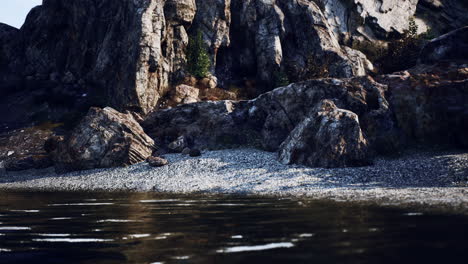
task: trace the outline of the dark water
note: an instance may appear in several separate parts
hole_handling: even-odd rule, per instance
[[[422,213],[416,210],[389,209],[352,204],[290,199],[217,197],[190,197],[147,194],[46,193],[4,192],[0,194],[0,263],[216,263],[466,263],[468,255],[468,220],[467,216]]]

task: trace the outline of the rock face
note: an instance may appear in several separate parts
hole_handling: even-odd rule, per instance
[[[441,36],[427,43],[421,52],[420,58],[420,62],[426,64],[432,64],[437,62],[446,61],[468,61],[468,26],[456,30]]]
[[[468,141],[466,137],[466,131],[468,131],[468,68],[466,64],[444,63],[429,66],[422,65],[404,72],[383,76],[378,81],[388,84],[391,93],[389,99],[399,126],[406,137],[406,144],[448,144],[459,147],[468,147]]]
[[[468,25],[468,5],[466,1],[454,0],[419,0],[417,8],[416,17],[420,19],[425,22],[430,29],[438,35],[444,34],[462,27]]]
[[[220,48],[215,47],[217,57],[216,74],[225,77],[224,79],[245,77],[257,79],[260,83],[266,83],[274,87],[274,81],[279,73],[286,73],[291,80],[295,81],[308,79],[320,70],[325,71],[327,76],[338,77],[347,77],[363,75],[367,69],[358,63],[354,63],[348,56],[346,50],[342,49],[334,35],[320,8],[313,1],[299,0],[270,1],[260,0],[252,0],[246,1],[234,0],[230,2],[231,14],[230,45],[225,45]]]
[[[154,146],[154,141],[146,135],[141,127],[135,120],[131,114],[122,114],[113,109],[108,107],[103,109],[95,108],[91,108],[88,114],[74,130],[59,144],[57,149],[53,153],[54,162],[57,170],[62,171],[81,170],[97,168],[103,168],[130,165],[144,161],[152,154]]]
[[[186,29],[194,17],[196,8],[193,0],[128,0],[115,2],[110,0],[99,1],[87,0],[71,1],[45,0],[42,5],[32,10],[22,28],[16,35],[15,41],[21,44],[17,46],[18,55],[10,60],[9,67],[11,71],[23,73],[23,78],[36,85],[35,89],[50,88],[49,94],[55,90],[68,90],[68,95],[76,98],[89,97],[86,103],[112,106],[122,111],[128,109],[145,113],[153,109],[161,96],[168,88],[174,74],[180,70],[185,61],[184,49],[188,41]]]
[[[429,43],[422,55],[426,58],[438,57],[432,65],[420,65],[407,71],[377,77],[377,82],[369,77],[358,77],[346,79],[327,78],[295,83],[263,94],[254,100],[244,101],[203,102],[151,113],[142,124],[146,131],[163,146],[183,135],[193,148],[222,148],[251,145],[270,151],[278,151],[280,160],[285,163],[297,163],[312,166],[338,167],[368,164],[368,156],[373,153],[384,154],[396,153],[404,146],[422,144],[441,144],[467,148],[466,134],[468,121],[468,84],[468,70],[465,57],[459,55],[456,61],[451,52],[464,52],[453,49],[462,43],[448,41],[461,39],[464,28]],[[437,45],[450,48],[441,49],[446,53],[440,53]]]
[[[435,19],[435,14],[457,14],[457,18],[442,22],[444,15],[437,16],[438,23],[453,27],[468,19],[465,12],[466,6],[458,1],[416,0],[397,1],[393,0],[270,0],[141,0],[103,1],[85,0],[44,0],[43,5],[33,9],[28,16],[24,26],[19,30],[0,24],[0,54],[3,58],[0,67],[1,92],[10,91],[31,90],[35,101],[47,102],[42,107],[54,112],[53,105],[65,105],[73,110],[85,111],[91,106],[110,106],[120,111],[131,110],[146,114],[152,111],[166,94],[186,76],[186,48],[190,35],[201,32],[208,49],[212,63],[211,73],[219,78],[219,87],[228,86],[230,82],[247,79],[256,79],[259,93],[277,86],[278,76],[287,75],[290,81],[295,82],[317,77],[351,77],[364,75],[373,68],[364,55],[342,45],[344,39],[355,36],[371,39],[386,39],[393,34],[399,34],[408,28],[409,18],[416,14],[422,19],[424,14]]]
[[[9,63],[14,57],[18,55],[15,51],[14,46],[15,44],[13,40],[17,34],[18,34],[19,30],[6,24],[0,23],[0,80],[0,96],[5,96],[14,91],[15,91],[16,86],[21,80],[20,76],[9,68]]]
[[[369,39],[386,39],[392,34],[401,34],[404,30],[408,29],[409,24],[409,20],[416,12],[419,0],[382,0],[378,1],[372,0],[319,0],[324,9],[325,15],[334,32],[341,39],[345,39],[354,36],[363,36]]]
[[[329,76],[346,77],[365,74],[367,70],[360,61],[366,58],[348,56],[348,52],[339,45],[319,7],[313,1],[299,0],[274,1],[256,0],[249,1],[231,0],[133,0],[114,1],[74,0],[67,1],[44,0],[43,5],[32,9],[23,27],[19,30],[2,25],[0,31],[0,45],[8,56],[1,65],[0,76],[3,85],[14,91],[32,90],[36,101],[45,102],[52,113],[55,105],[64,105],[73,110],[83,111],[92,106],[110,106],[122,112],[126,110],[137,111],[145,114],[153,110],[164,96],[186,76],[186,49],[190,35],[200,31],[211,55],[212,65],[212,74],[220,76],[220,84],[235,78],[250,78],[258,80],[259,86],[274,87],[276,75],[287,72],[293,82],[309,78],[307,69],[312,72],[322,70]]]
[[[341,167],[360,166],[368,164],[368,159],[367,142],[361,130],[358,116],[353,112],[346,110],[338,109],[332,101],[328,100],[322,100],[316,107],[313,114],[302,121],[291,133],[285,141],[281,144],[279,152],[279,160],[285,164],[301,164],[313,167]]]

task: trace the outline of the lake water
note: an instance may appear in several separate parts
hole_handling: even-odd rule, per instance
[[[461,215],[448,215],[440,213],[424,213],[420,211],[383,208],[356,204],[294,199],[248,197],[188,196],[128,193],[60,193],[0,192],[0,263],[213,263],[465,263],[468,256],[468,217]]]

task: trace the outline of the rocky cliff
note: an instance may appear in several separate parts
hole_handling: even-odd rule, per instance
[[[212,63],[212,74],[220,77],[221,83],[236,79],[251,79],[259,81],[259,86],[272,87],[275,74],[288,71],[294,80],[306,79],[304,68],[325,64],[325,69],[332,77],[348,77],[366,74],[368,62],[358,52],[341,48],[321,10],[313,1],[300,0],[269,1],[211,0],[174,0],[76,1],[44,0],[43,5],[33,9],[20,31],[2,25],[1,44],[5,51],[0,76],[9,80],[9,91],[27,89],[37,91],[37,96],[58,97],[78,105],[109,105],[121,110],[132,110],[146,113],[152,110],[171,87],[185,76],[186,51],[189,35],[200,31],[209,51]]]
[[[372,153],[394,152],[409,141],[445,143],[464,142],[460,135],[466,110],[466,75],[466,27],[429,42],[422,51],[418,66],[406,72],[370,78],[368,74],[375,75],[374,66],[363,53],[350,47],[355,41],[384,42],[408,36],[408,29],[414,17],[420,31],[431,29],[432,34],[444,33],[468,24],[468,6],[461,1],[410,0],[125,0],[44,0],[42,5],[31,10],[21,30],[0,23],[0,123],[58,121],[79,120],[92,106],[112,107],[121,112],[130,111],[144,116],[143,127],[161,148],[183,136],[191,144],[204,149],[248,144],[279,152],[280,160],[286,163],[301,163],[313,166],[346,166],[367,164]],[[198,80],[188,72],[189,41],[199,35],[211,65],[206,78]],[[250,101],[197,102],[201,100],[236,99],[237,93],[226,90],[230,87],[241,94],[248,94]],[[451,140],[436,140],[450,126],[456,129]],[[438,102],[455,103],[449,112],[437,106]],[[88,118],[80,131],[87,131],[86,126],[95,122]],[[425,122],[440,122],[432,131]],[[277,86],[284,86],[286,80],[293,84],[274,90]],[[146,150],[138,161],[148,155]],[[446,99],[438,100],[435,93]],[[452,96],[442,92],[451,90]],[[104,145],[102,149],[116,149]],[[419,109],[412,104],[422,104]],[[456,119],[443,117],[453,115]]]

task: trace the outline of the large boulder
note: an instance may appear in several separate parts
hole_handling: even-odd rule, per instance
[[[131,165],[144,161],[151,155],[154,149],[154,141],[146,135],[144,131],[131,114],[123,114],[111,108],[108,107],[103,109],[97,108],[91,108],[86,116],[79,124],[63,141],[59,143],[57,148],[53,153],[53,157],[57,171],[86,170],[84,169],[102,168]]]
[[[306,118],[293,130],[285,141],[281,145],[279,151],[279,160],[285,164],[301,164],[313,167],[341,167],[360,166],[369,164],[368,148],[368,144],[361,130],[358,116],[354,113],[350,111],[337,108],[335,104],[329,100],[322,100],[316,107],[310,117]]]

